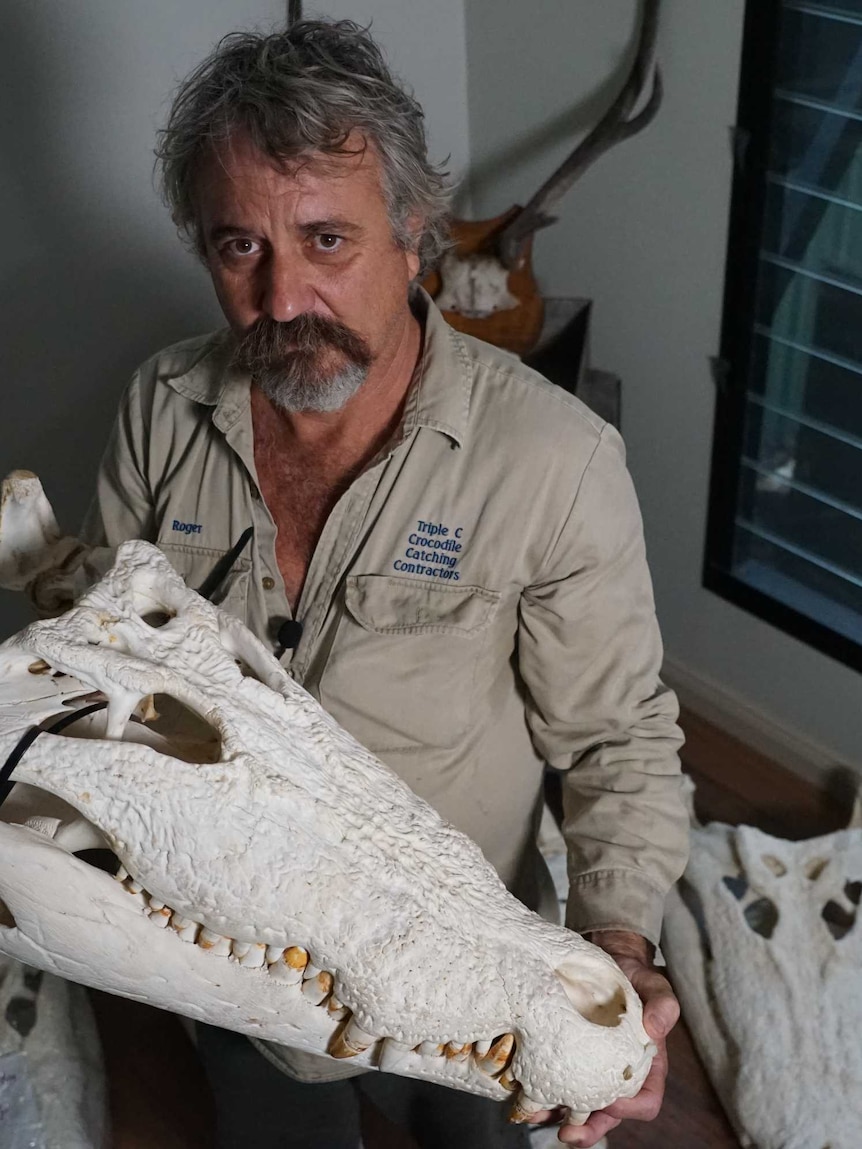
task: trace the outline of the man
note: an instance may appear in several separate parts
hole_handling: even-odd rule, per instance
[[[662,1049],[642,1094],[559,1132],[564,1144],[592,1145],[623,1117],[650,1118],[660,1105],[666,1066],[663,1040],[679,1012],[669,986],[651,964],[665,892],[685,865],[686,817],[679,795],[675,699],[657,681],[661,654],[637,510],[618,435],[578,403],[499,351],[454,333],[413,280],[442,249],[447,186],[427,161],[420,109],[393,81],[371,37],[351,23],[301,22],[277,36],[229,36],[180,88],[159,151],[167,200],[211,273],[230,330],[171,347],[140,368],[124,399],[99,478],[88,541],[113,545],[130,536],[155,539],[192,586],[198,584],[249,524],[255,529],[252,551],[238,563],[224,598],[340,722],[482,848],[509,887],[532,908],[548,908],[547,885],[534,840],[545,762],[563,771],[572,890],[566,921],[616,957],[645,1001],[645,1024]],[[220,1145],[356,1147],[358,1092],[408,1127],[422,1147],[526,1146],[526,1133],[506,1125],[500,1107],[484,1100],[319,1059],[200,1026],[199,1044],[219,1109]]]

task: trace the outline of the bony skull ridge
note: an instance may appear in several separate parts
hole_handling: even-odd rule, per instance
[[[544,1107],[566,1106],[574,1121],[640,1089],[655,1050],[643,1027],[640,1000],[613,960],[578,935],[543,921],[509,894],[476,845],[450,825],[330,718],[241,624],[188,589],[155,546],[134,541],[120,546],[113,569],[62,617],[35,623],[0,647],[0,753],[5,759],[25,730],[96,693],[108,700],[107,710],[75,723],[76,738],[42,733],[15,769],[18,785],[8,805],[22,822],[36,786],[75,808],[86,821],[64,814],[0,828],[0,896],[13,923],[0,927],[0,950],[65,976],[268,1040],[501,1098],[513,1095],[516,1120]],[[198,732],[161,730],[132,717],[149,716],[156,696],[168,696],[197,719]],[[70,854],[99,835],[120,858],[119,883]]]

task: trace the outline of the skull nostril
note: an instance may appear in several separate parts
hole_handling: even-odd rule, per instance
[[[840,941],[848,934],[855,924],[856,918],[856,911],[848,911],[837,902],[830,900],[824,906],[821,915],[834,939]]]
[[[575,967],[569,969],[564,965],[555,970],[564,991],[570,1003],[580,1015],[593,1024],[611,1028],[619,1025],[626,1011],[627,1005],[624,989],[617,982],[584,974]]]
[[[741,900],[748,891],[748,883],[746,879],[740,876],[723,876],[722,881],[725,886],[733,895],[737,900]]]
[[[165,608],[150,611],[140,616],[143,622],[150,627],[154,629],[160,629],[177,616],[175,611]]]
[[[743,912],[746,921],[752,931],[767,939],[771,938],[779,919],[778,909],[770,899],[762,897],[748,905]]]

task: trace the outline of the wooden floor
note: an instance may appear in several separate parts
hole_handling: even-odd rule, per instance
[[[93,994],[110,1073],[109,1086],[114,1132],[113,1149],[211,1149],[214,1142],[211,1100],[192,1046],[175,1017],[122,999]],[[701,821],[746,822],[774,834],[796,839],[830,832],[847,823],[852,802],[850,781],[839,776],[822,792],[688,712],[680,719],[687,737],[682,762],[697,784],[696,809]],[[685,1026],[681,1023],[670,1037],[671,1071],[663,1111],[651,1124],[626,1123],[609,1136],[610,1149],[738,1149],[738,1143],[701,1068]],[[371,1112],[365,1113],[365,1149],[415,1149],[412,1142]]]

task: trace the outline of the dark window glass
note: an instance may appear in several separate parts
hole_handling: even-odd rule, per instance
[[[739,116],[747,151],[743,168],[737,172],[728,262],[723,345],[728,386],[719,399],[705,577],[707,585],[852,664],[862,667],[862,0],[835,2],[749,0]]]

